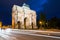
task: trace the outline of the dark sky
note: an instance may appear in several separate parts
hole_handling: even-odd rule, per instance
[[[11,14],[13,5],[15,4],[20,6],[24,3],[28,4],[33,11],[34,9],[37,13],[39,19],[39,15],[41,11],[42,12],[46,14],[47,18],[47,19],[51,19],[50,18],[55,16],[59,18],[60,18],[60,0],[0,0],[0,21],[2,21],[4,25],[12,24],[11,23],[12,19],[11,21]]]

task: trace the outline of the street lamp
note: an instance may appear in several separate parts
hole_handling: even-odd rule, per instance
[[[42,24],[42,21],[40,21],[40,24]]]
[[[42,21],[39,22],[41,26],[40,28],[42,28]]]
[[[46,24],[48,28],[48,20],[46,23]]]

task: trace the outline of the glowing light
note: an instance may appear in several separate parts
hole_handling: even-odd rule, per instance
[[[0,22],[0,29],[2,26],[2,22]]]
[[[41,20],[40,23],[41,24],[42,24]]]

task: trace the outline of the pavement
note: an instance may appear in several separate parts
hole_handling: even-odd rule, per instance
[[[3,30],[4,29],[0,30],[0,40],[60,40],[60,35],[59,37],[60,33],[60,32],[47,31],[37,30],[28,30],[16,29],[9,29]],[[56,36],[57,35],[59,36]]]

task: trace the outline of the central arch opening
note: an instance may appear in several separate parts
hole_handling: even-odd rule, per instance
[[[26,30],[26,23],[27,17],[25,17],[24,20],[24,26]]]
[[[19,30],[21,27],[21,22],[19,20],[17,23],[18,27]]]

